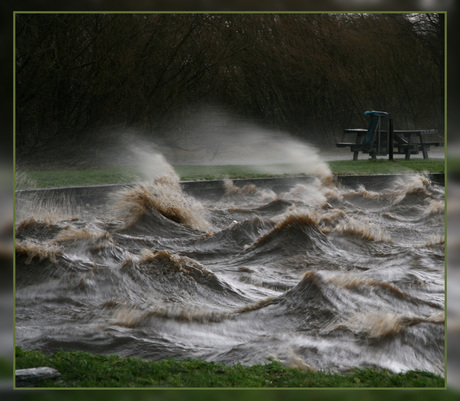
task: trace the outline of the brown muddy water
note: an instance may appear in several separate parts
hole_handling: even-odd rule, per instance
[[[196,358],[230,364],[266,363],[272,358],[292,367],[339,372],[352,368],[376,367],[398,372],[418,369],[444,375],[445,338],[444,189],[423,175],[403,175],[377,190],[361,185],[350,187],[335,183],[330,176],[313,178],[308,182],[290,183],[289,188],[275,191],[268,186],[244,185],[227,180],[220,196],[193,196],[183,190],[176,175],[171,172],[150,181],[114,189],[108,201],[96,207],[73,207],[71,197],[64,206],[36,196],[32,202],[16,202],[16,345],[49,353],[62,349],[152,359],[173,358],[177,359]]]

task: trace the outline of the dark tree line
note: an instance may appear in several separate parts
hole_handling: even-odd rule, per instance
[[[57,144],[73,145],[90,141],[102,126],[134,127],[148,135],[167,135],[162,128],[173,125],[192,106],[198,104],[216,104],[245,118],[251,118],[268,127],[283,129],[316,143],[332,144],[342,128],[365,123],[363,112],[371,108],[390,112],[399,128],[422,127],[444,129],[444,14],[80,14],[17,14],[16,19],[16,148],[19,156],[45,150]]]

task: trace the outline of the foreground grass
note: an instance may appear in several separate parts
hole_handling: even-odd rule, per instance
[[[240,365],[231,366],[197,360],[174,361],[169,359],[158,361],[144,361],[139,359],[97,355],[81,352],[58,352],[52,355],[45,355],[37,351],[25,351],[16,347],[16,369],[47,366],[57,369],[62,375],[57,381],[45,381],[38,384],[39,387],[68,387],[89,388],[102,387],[109,388],[120,387],[124,388],[163,387],[205,388],[216,387],[225,388],[229,387],[248,388],[278,387],[289,388],[322,387],[335,388],[356,387],[379,388],[383,387],[402,388],[441,388],[445,386],[444,379],[431,373],[414,371],[396,375],[385,370],[371,369],[357,369],[341,375],[287,368],[278,362],[273,361],[265,365],[246,366]]]
[[[16,174],[16,189],[33,188],[43,188],[67,186],[114,184],[123,184],[138,181],[145,179],[141,172],[132,167],[114,167],[87,169],[82,170],[22,171]],[[329,167],[334,174],[396,174],[410,172],[444,173],[445,164],[444,159],[413,159],[408,161],[399,159],[392,161],[384,159],[373,160],[359,160],[333,161],[329,162]],[[295,166],[287,165],[276,165],[258,166],[257,171],[254,166],[246,165],[177,165],[173,167],[181,180],[202,180],[232,178],[247,178],[290,175],[281,172],[286,171],[295,171]],[[272,173],[260,173],[262,166],[265,171],[272,171]]]

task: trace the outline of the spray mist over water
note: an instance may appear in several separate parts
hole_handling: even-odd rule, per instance
[[[157,140],[147,138],[139,132],[132,130],[115,130],[107,135],[106,144],[104,152],[100,154],[100,159],[99,163],[102,165],[133,168],[138,176],[138,181],[149,182],[161,177],[168,177],[170,180],[179,181],[179,179],[170,163],[165,158],[166,153],[160,147]]]
[[[166,160],[164,156],[154,147],[145,143],[131,143],[127,149],[128,153],[134,155],[136,159],[136,166],[139,170],[146,181],[152,181],[161,177],[168,177],[171,181],[178,182],[179,178],[171,165]]]
[[[318,176],[322,178],[329,177],[331,173],[328,166],[320,157],[317,149],[311,145],[292,136],[285,132],[264,128],[254,123],[215,108],[201,108],[190,117],[183,119],[180,123],[175,122],[175,129],[168,130],[168,139],[160,144],[161,151],[174,163],[180,164],[237,165],[246,165],[249,171],[269,174],[301,174]]]

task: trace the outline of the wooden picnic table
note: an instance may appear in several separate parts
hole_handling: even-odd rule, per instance
[[[411,154],[417,154],[421,150],[424,159],[428,159],[428,152],[431,146],[443,146],[443,142],[427,142],[424,137],[429,134],[434,134],[439,131],[435,129],[409,129],[405,130],[393,130],[394,135],[393,140],[393,153],[400,154],[405,154],[405,159],[409,160]],[[354,128],[352,129],[344,129],[344,134],[356,134],[355,142],[343,142],[337,143],[337,147],[349,147],[353,154],[353,160],[358,160],[359,151],[369,153],[367,150],[368,146],[363,145],[363,138],[368,134],[368,129],[362,128]],[[389,146],[386,146],[386,142],[390,140],[387,130],[380,130],[381,134],[375,139],[378,143],[376,148],[381,150],[373,154],[373,156],[380,155],[387,155],[389,151]]]
[[[438,131],[435,129],[414,129],[410,130],[394,130],[394,147],[398,148],[398,153],[405,153],[406,155],[405,159],[409,161],[411,152],[416,153],[421,150],[423,155],[423,159],[428,159],[428,151],[430,150],[430,146],[441,146],[444,144],[441,142],[428,142],[424,141],[424,136],[428,134],[436,134]],[[418,138],[418,142],[413,140]]]

